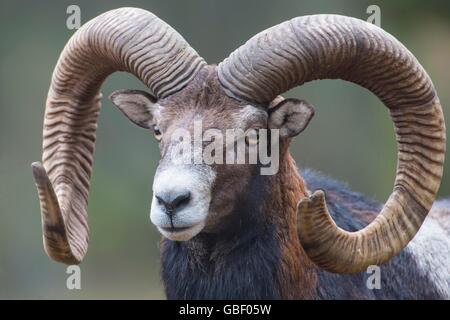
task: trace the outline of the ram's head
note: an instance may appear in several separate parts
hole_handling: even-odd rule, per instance
[[[395,39],[379,28],[356,19],[333,15],[324,15],[295,18],[256,35],[217,66],[208,66],[175,30],[152,14],[141,9],[123,8],[105,13],[92,20],[75,33],[63,51],[54,72],[46,106],[42,163],[33,163],[33,170],[40,197],[45,247],[49,257],[65,263],[80,263],[88,248],[87,205],[100,100],[99,88],[106,77],[116,71],[129,71],[146,84],[152,93],[130,90],[116,91],[110,98],[128,118],[139,126],[153,130],[160,145],[161,160],[154,179],[151,220],[168,239],[188,240],[200,232],[218,231],[246,186],[264,165],[260,161],[230,165],[226,162],[196,162],[196,156],[204,152],[207,145],[195,142],[197,124],[201,123],[200,135],[208,131],[226,136],[226,129],[242,129],[246,156],[252,147],[260,144],[258,130],[276,129],[280,139],[263,147],[285,153],[290,139],[305,128],[313,114],[312,106],[303,101],[278,97],[281,93],[309,81],[326,78],[347,80],[362,85],[376,94],[389,109],[395,126],[399,151],[397,173],[393,192],[379,215],[369,226],[352,234],[338,228],[328,214],[323,195],[319,192],[299,204],[299,234],[302,245],[309,257],[320,266],[335,272],[353,272],[363,270],[368,264],[380,264],[399,252],[415,235],[431,207],[440,183],[445,147],[445,131],[441,107],[429,77],[411,53]],[[183,139],[174,139],[180,130],[192,137],[188,143],[190,152],[185,152]],[[217,144],[225,147],[218,154],[226,160],[228,140],[224,139]]]
[[[154,180],[151,219],[163,235],[172,240],[188,240],[202,230],[214,232],[224,228],[233,219],[225,219],[233,210],[238,199],[243,195],[250,182],[259,174],[276,174],[278,167],[280,142],[285,145],[288,139],[303,130],[313,113],[313,108],[303,101],[278,97],[272,105],[257,106],[228,97],[222,89],[217,76],[217,66],[205,66],[184,89],[166,98],[158,99],[145,92],[133,90],[121,90],[113,93],[110,98],[131,121],[140,126],[152,130],[159,143],[161,158]],[[259,154],[272,161],[261,161]]]

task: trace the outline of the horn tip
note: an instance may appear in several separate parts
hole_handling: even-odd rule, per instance
[[[323,201],[325,201],[325,194],[324,190],[320,189],[319,189],[315,191],[310,195],[303,198],[298,202],[297,207],[303,207],[308,205],[309,204],[315,204],[320,203]]]
[[[41,184],[40,183],[48,181],[48,176],[46,171],[44,167],[41,162],[33,162],[31,165],[34,178],[36,182],[37,183]]]

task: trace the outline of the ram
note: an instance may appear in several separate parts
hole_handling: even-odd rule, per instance
[[[152,94],[134,90],[120,90],[111,95],[112,101],[128,118],[139,126],[153,130],[160,147],[161,159],[154,178],[151,219],[163,236],[161,243],[162,276],[167,297],[173,299],[225,298],[342,299],[450,298],[450,235],[448,202],[434,202],[441,181],[445,150],[445,127],[441,105],[429,76],[411,53],[393,37],[380,28],[357,19],[335,15],[317,15],[294,18],[257,34],[217,66],[207,64],[176,31],[151,13],[136,8],[119,8],[105,13],[91,20],[74,34],[64,49],[55,68],[47,99],[44,124],[42,163],[32,165],[41,205],[44,245],[47,254],[54,260],[68,264],[79,264],[88,250],[87,206],[102,82],[114,71],[125,71],[135,75],[151,90]],[[281,98],[281,93],[310,81],[325,78],[347,80],[369,89],[381,99],[389,110],[395,129],[398,148],[398,164],[393,192],[383,206],[348,190],[340,184],[306,169],[301,176],[289,151],[290,140],[304,130],[313,115],[313,107],[305,101]],[[263,175],[260,170],[263,164],[179,163],[180,141],[171,138],[178,128],[192,133],[195,121],[201,121],[204,130],[211,129],[221,132],[231,128],[278,131],[279,168],[275,174]],[[381,289],[369,290],[366,271],[370,265],[381,265]],[[260,142],[257,135],[246,140],[248,149]],[[192,154],[198,154],[205,145],[192,145]]]

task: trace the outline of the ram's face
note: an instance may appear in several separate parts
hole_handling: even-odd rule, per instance
[[[255,171],[256,164],[249,164],[247,160],[240,164],[227,162],[227,158],[237,159],[238,144],[244,149],[244,156],[248,154],[249,144],[258,142],[238,135],[231,137],[230,133],[242,133],[267,127],[267,112],[252,106],[243,107],[231,101],[225,105],[215,106],[206,100],[200,100],[197,105],[191,104],[172,105],[168,102],[159,106],[161,118],[155,122],[156,135],[159,140],[161,159],[154,178],[151,212],[151,220],[163,235],[172,240],[188,240],[201,231],[217,231],[224,222],[222,218],[232,212],[239,197],[244,191]]]
[[[232,212],[240,196],[242,196],[258,165],[245,160],[237,162],[238,153],[248,158],[248,151],[258,145],[257,129],[266,129],[268,125],[268,112],[262,108],[249,105],[243,105],[219,92],[215,83],[210,83],[191,87],[188,93],[184,91],[169,98],[157,101],[147,94],[139,91],[124,90],[114,93],[111,97],[114,103],[136,124],[153,130],[159,144],[161,159],[154,177],[152,202],[150,216],[151,220],[162,234],[169,239],[182,241],[190,239],[201,231],[218,231],[223,223],[223,218]]]
[[[138,125],[152,130],[159,143],[161,159],[154,178],[150,219],[162,234],[169,239],[182,241],[191,239],[201,231],[210,232],[217,232],[227,225],[225,217],[229,216],[243,197],[247,197],[248,185],[257,174],[276,174],[278,167],[278,138],[293,136],[302,130],[312,116],[312,108],[299,101],[277,99],[280,106],[274,106],[272,113],[267,107],[260,107],[241,103],[225,95],[218,83],[214,68],[210,74],[200,78],[181,92],[159,101],[145,92],[128,90],[119,91],[110,96],[112,100],[128,118]],[[270,160],[262,163],[261,154]]]

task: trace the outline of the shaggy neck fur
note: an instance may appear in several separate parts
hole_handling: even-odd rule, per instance
[[[228,226],[219,234],[202,233],[188,242],[176,242],[164,239],[161,246],[162,275],[167,297],[171,299],[262,299],[313,298],[317,281],[313,266],[301,248],[296,231],[296,203],[306,194],[303,180],[299,176],[296,166],[287,149],[288,140],[281,147],[280,171],[275,176],[262,176],[256,173],[248,188],[248,192],[238,200]]]

